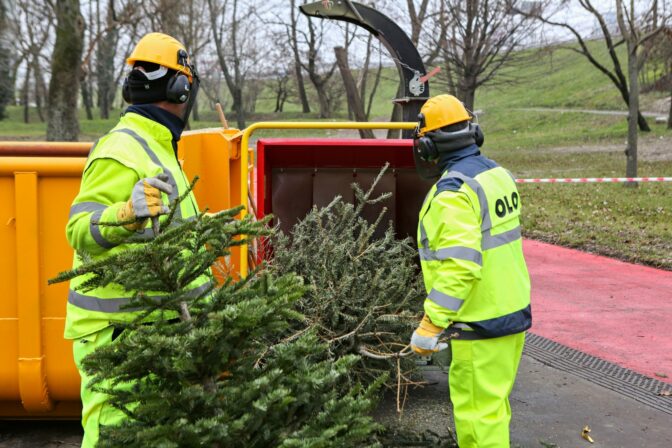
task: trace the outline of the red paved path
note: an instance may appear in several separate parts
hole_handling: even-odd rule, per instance
[[[526,239],[524,248],[532,283],[533,328],[532,332],[562,344],[665,382],[672,383],[672,272],[623,262],[608,258]],[[669,378],[660,378],[656,373],[666,374]]]

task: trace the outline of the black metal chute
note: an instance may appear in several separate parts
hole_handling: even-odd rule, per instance
[[[416,121],[420,109],[429,96],[429,84],[427,80],[423,82],[420,78],[426,73],[424,64],[420,55],[408,35],[391,19],[377,10],[359,3],[343,0],[335,0],[327,2],[320,1],[299,6],[301,12],[305,15],[318,18],[345,21],[364,28],[378,38],[391,54],[398,69],[403,87],[402,97],[394,99],[402,108],[403,121]],[[402,134],[404,138],[413,138],[413,131],[404,130]]]

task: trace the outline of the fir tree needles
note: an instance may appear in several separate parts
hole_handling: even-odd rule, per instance
[[[378,446],[371,436],[378,427],[368,414],[374,405],[379,381],[365,387],[348,381],[348,373],[358,362],[357,355],[330,357],[328,347],[313,331],[299,331],[287,338],[305,320],[295,307],[305,290],[301,278],[291,273],[280,275],[256,272],[239,281],[227,278],[222,286],[194,294],[189,285],[203,274],[210,275],[210,267],[227,254],[232,246],[248,243],[249,239],[267,233],[264,222],[234,219],[241,209],[234,209],[211,216],[198,216],[195,220],[165,229],[157,238],[101,260],[89,260],[77,270],[59,275],[55,281],[64,281],[79,275],[88,276],[83,289],[116,283],[134,294],[129,307],[144,310],[135,322],[114,324],[125,329],[116,340],[84,359],[84,368],[95,379],[87,386],[108,394],[110,403],[129,417],[119,425],[101,428],[100,447],[276,447]],[[157,292],[165,296],[156,300]]]
[[[306,324],[314,329],[322,342],[328,344],[330,355],[335,359],[354,353],[362,355],[361,360],[350,373],[352,380],[366,383],[374,380],[382,373],[390,373],[390,386],[396,387],[403,402],[401,387],[415,382],[413,357],[409,357],[408,340],[417,323],[424,292],[416,262],[417,250],[410,240],[396,240],[393,227],[389,223],[383,238],[375,239],[374,234],[378,226],[384,225],[384,208],[374,223],[368,222],[361,216],[365,206],[378,203],[389,197],[389,193],[376,198],[371,197],[375,187],[388,167],[384,167],[369,190],[365,192],[357,184],[353,184],[357,205],[347,203],[337,198],[324,209],[315,208],[286,235],[281,234],[273,238],[273,270],[280,274],[293,272],[303,277],[307,285],[307,292],[297,302],[298,308],[307,318]]]

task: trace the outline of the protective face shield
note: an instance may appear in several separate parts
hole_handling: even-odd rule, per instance
[[[194,65],[190,64],[189,66],[192,74],[192,82],[190,88],[189,96],[186,104],[185,112],[182,119],[186,126],[188,122],[191,112],[193,108],[196,104],[197,95],[199,90],[200,84],[200,79]]]

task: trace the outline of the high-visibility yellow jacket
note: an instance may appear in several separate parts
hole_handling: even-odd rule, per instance
[[[172,143],[172,135],[168,128],[148,118],[129,112],[124,115],[116,127],[98,141],[91,150],[83,172],[80,190],[73,202],[66,230],[67,239],[75,251],[73,269],[82,264],[77,252],[86,252],[95,259],[102,259],[132,247],[134,241],[153,237],[150,221],[142,232],[129,231],[122,226],[98,226],[97,222],[116,222],[117,211],[129,200],[134,185],[141,179],[166,173],[174,190],[170,196],[163,194],[164,203],[168,204],[186,192],[189,185],[176,157]],[[77,287],[87,280],[89,276],[81,276],[71,280],[68,297],[65,335],[66,339],[76,339],[98,331],[117,321],[129,321],[137,318],[139,310],[128,309],[129,298],[133,294],[113,284],[88,291],[77,291]],[[199,212],[195,199],[192,194],[181,203],[175,218],[184,220],[194,216]],[[203,275],[191,284],[196,292],[209,287],[209,279]]]
[[[521,203],[514,179],[508,171],[480,154],[474,145],[473,154],[450,165],[441,178],[431,189],[420,212],[418,243],[423,275],[427,293],[424,305],[425,312],[434,324],[444,328],[455,323],[457,329],[474,330],[472,335],[483,337],[495,337],[522,332],[531,326],[530,283],[523,252],[519,218]]]

